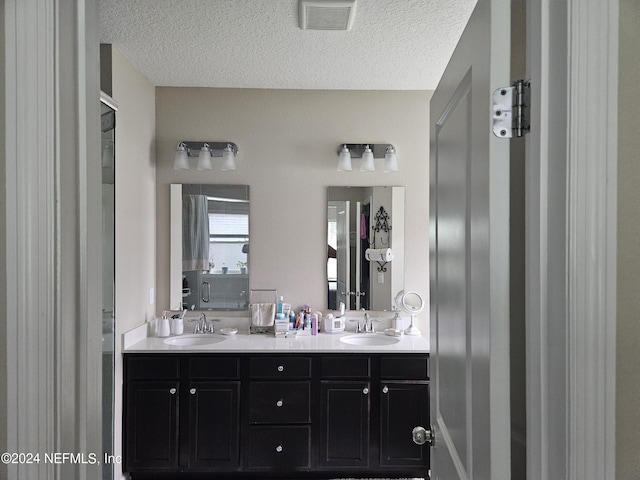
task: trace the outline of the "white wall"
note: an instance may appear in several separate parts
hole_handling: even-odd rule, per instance
[[[619,83],[619,107],[618,212],[617,343],[616,435],[616,479],[621,480],[640,479],[640,312],[640,251],[638,240],[640,233],[640,141],[638,137],[638,125],[640,121],[640,93],[638,83],[640,72],[640,52],[638,48],[640,41],[640,4],[635,0],[620,0]]]
[[[326,187],[334,185],[390,185],[406,187],[405,231],[406,247],[405,287],[419,292],[427,299],[429,286],[428,263],[428,107],[431,91],[340,91],[170,88],[157,88],[157,270],[158,306],[166,307],[169,296],[169,183],[206,183],[249,184],[251,200],[251,245],[250,286],[254,288],[276,288],[286,301],[296,305],[307,303],[314,308],[324,309],[326,300]],[[173,161],[176,145],[182,140],[232,141],[238,144],[237,170],[233,172],[173,171]],[[376,173],[359,173],[359,160],[354,159],[354,172],[337,172],[337,149],[340,143],[391,142],[397,147],[400,172],[382,173],[382,159],[376,159]]]
[[[116,201],[115,226],[116,244],[115,267],[115,300],[116,336],[115,351],[115,423],[114,427],[115,453],[120,453],[122,433],[122,362],[120,338],[122,333],[144,322],[155,314],[156,305],[149,305],[149,288],[155,288],[155,233],[155,89],[149,81],[131,65],[125,57],[114,47],[112,51],[112,62],[113,98],[117,103],[115,143],[115,195]],[[114,465],[117,471],[120,465]],[[116,471],[116,479],[120,472]]]

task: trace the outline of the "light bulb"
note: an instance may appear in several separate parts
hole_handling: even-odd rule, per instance
[[[180,143],[177,148],[174,161],[174,170],[189,170],[188,157],[188,153],[186,147],[184,143]]]
[[[388,145],[385,156],[384,172],[393,172],[398,171],[398,166],[396,153],[394,148],[392,145]]]
[[[222,155],[222,159],[221,170],[224,171],[232,171],[236,170],[235,159],[234,151],[229,143],[223,151]]]
[[[374,172],[375,170],[374,158],[373,153],[369,145],[366,145],[364,151],[362,155],[362,160],[360,170],[362,172]]]
[[[199,155],[197,170],[211,170],[212,168],[211,156],[211,152],[208,144],[206,142],[201,149]]]
[[[351,159],[351,155],[348,149],[346,143],[340,152],[339,157],[339,161],[337,169],[339,171],[352,171]]]

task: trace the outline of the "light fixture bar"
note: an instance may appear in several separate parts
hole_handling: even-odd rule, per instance
[[[337,148],[338,155],[340,154],[345,144],[350,153],[352,158],[361,158],[364,151],[367,146],[371,149],[375,158],[384,158],[387,152],[387,148],[390,146],[394,148],[395,152],[395,147],[389,143],[361,143],[355,144],[351,143],[341,143]]]
[[[223,157],[224,149],[230,146],[233,151],[234,156],[238,153],[238,148],[236,144],[232,142],[226,141],[183,141],[180,143],[185,145],[188,156],[193,157],[198,157],[201,149],[205,144],[208,144],[212,157]]]

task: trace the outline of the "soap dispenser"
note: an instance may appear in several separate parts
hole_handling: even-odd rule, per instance
[[[168,318],[166,314],[166,312],[164,312],[162,317],[159,322],[157,328],[157,333],[158,337],[168,337],[170,334],[170,323]]]

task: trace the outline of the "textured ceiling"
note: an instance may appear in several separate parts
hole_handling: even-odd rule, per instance
[[[246,88],[426,90],[435,89],[477,0],[358,0],[354,24],[350,31],[326,31],[300,30],[298,23],[298,0],[100,0],[101,43],[114,44],[155,86],[194,86]]]

